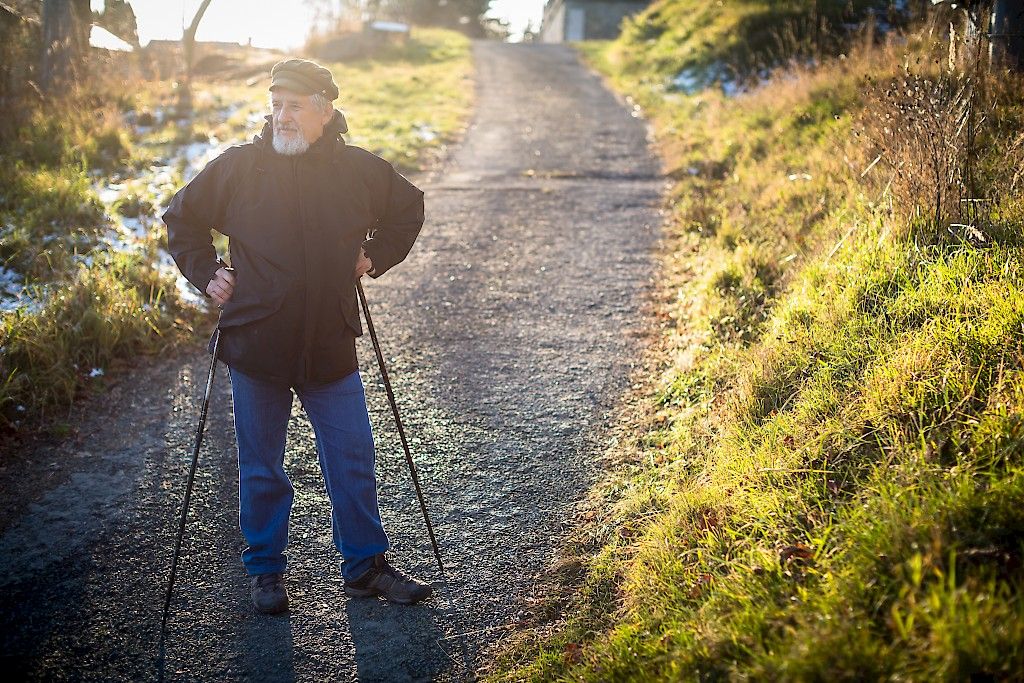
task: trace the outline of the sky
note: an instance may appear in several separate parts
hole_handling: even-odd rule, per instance
[[[492,0],[488,15],[509,20],[514,38],[521,34],[531,20],[535,30],[539,30],[542,17],[545,0]]]
[[[213,0],[198,28],[197,40],[212,40],[245,43],[251,38],[254,46],[286,49],[301,46],[305,41],[313,14],[305,2],[276,0]],[[140,42],[144,45],[151,39],[180,39],[184,22],[190,22],[201,0],[129,0],[137,18]],[[532,18],[535,28],[539,26],[545,0],[493,0],[489,16],[507,19],[514,33],[520,33]],[[104,0],[91,0],[94,9],[101,9]]]

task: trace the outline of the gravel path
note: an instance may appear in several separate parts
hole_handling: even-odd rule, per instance
[[[650,278],[662,180],[646,146],[646,128],[563,46],[481,44],[475,46],[479,84],[476,116],[465,140],[436,178],[420,179],[427,196],[427,224],[408,262],[366,287],[447,566],[449,581],[430,604],[405,608],[344,598],[330,533],[329,511],[308,422],[297,407],[290,424],[287,466],[295,487],[288,583],[294,607],[287,617],[263,617],[252,612],[239,556],[243,543],[237,528],[237,476],[226,371],[219,371],[170,623],[165,672],[171,680],[423,680],[460,678],[514,622],[536,576],[551,562],[574,505],[595,481],[594,443],[627,384],[630,368],[640,354],[640,307]],[[136,371],[90,405],[76,437],[8,457],[0,474],[0,654],[4,670],[31,680],[69,679],[118,681],[155,679],[160,608],[208,359],[195,350]],[[438,576],[367,338],[359,346],[377,442],[381,506],[397,565],[435,581]]]

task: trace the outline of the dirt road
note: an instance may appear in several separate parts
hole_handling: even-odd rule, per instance
[[[329,509],[308,423],[295,402],[286,463],[296,491],[287,579],[294,609],[277,619],[253,613],[239,557],[243,544],[237,525],[237,476],[226,371],[218,375],[170,626],[166,671],[169,680],[425,680],[459,678],[514,621],[535,576],[551,561],[574,506],[598,475],[593,462],[596,442],[639,354],[640,308],[651,273],[662,180],[645,144],[646,128],[564,47],[480,43],[476,47],[479,106],[464,142],[436,178],[420,179],[427,195],[427,224],[408,262],[366,286],[447,565],[450,581],[429,604],[405,608],[344,598],[330,532]],[[0,473],[0,652],[3,669],[31,680],[65,679],[118,681],[155,679],[160,610],[207,360],[196,350],[126,376],[103,399],[92,402],[78,437],[12,458]],[[377,442],[381,505],[396,564],[433,581],[438,576],[368,341],[364,337],[359,348]]]

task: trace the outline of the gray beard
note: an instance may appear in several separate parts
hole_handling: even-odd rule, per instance
[[[276,152],[283,155],[298,155],[306,152],[309,147],[309,143],[304,137],[300,130],[294,136],[287,139],[282,138],[276,135],[273,136],[272,141],[273,147]]]

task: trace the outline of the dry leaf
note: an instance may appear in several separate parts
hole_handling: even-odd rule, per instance
[[[577,643],[570,643],[565,646],[563,656],[566,663],[575,664],[581,661],[582,657],[582,651],[580,645]]]
[[[780,563],[784,565],[791,560],[811,560],[814,556],[814,551],[805,545],[797,543],[783,548],[780,552]]]

